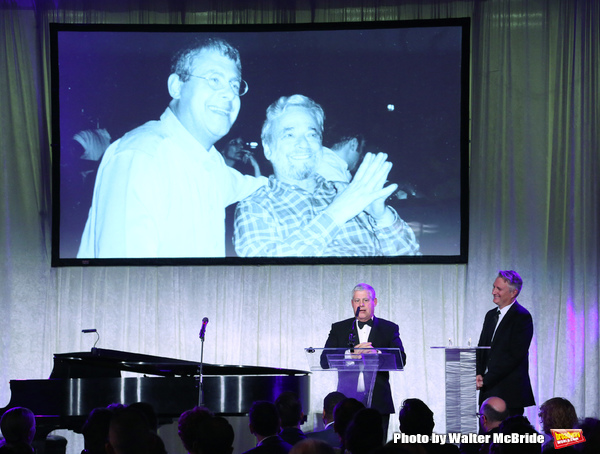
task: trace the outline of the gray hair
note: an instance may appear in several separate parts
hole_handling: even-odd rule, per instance
[[[226,41],[220,38],[207,38],[201,39],[197,38],[191,45],[179,51],[173,56],[171,68],[171,73],[177,74],[183,83],[189,80],[195,58],[204,50],[210,50],[218,52],[219,54],[232,60],[241,74],[242,69],[239,51]]]
[[[354,293],[357,291],[368,291],[370,295],[372,300],[375,300],[376,296],[376,292],[375,292],[374,288],[367,284],[363,283],[358,283],[354,288],[352,292],[352,297],[354,297]]]
[[[272,135],[273,124],[280,116],[284,114],[287,108],[292,107],[302,107],[308,109],[314,117],[318,124],[319,128],[319,132],[322,136],[323,132],[325,115],[321,106],[311,99],[303,95],[297,94],[288,97],[283,96],[268,107],[266,113],[267,117],[262,127],[261,138],[262,142],[271,145],[273,140]]]
[[[519,274],[515,271],[511,270],[500,270],[498,273],[498,277],[502,278],[509,286],[513,290],[517,289],[517,296],[519,295],[522,288],[523,283],[522,279]]]

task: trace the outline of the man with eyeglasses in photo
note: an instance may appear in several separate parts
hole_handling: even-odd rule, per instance
[[[175,54],[167,86],[172,100],[158,121],[150,121],[127,133],[108,148],[101,162],[95,184],[93,198],[77,258],[225,257],[225,207],[250,195],[267,180],[242,174],[228,166],[214,144],[228,133],[238,115],[241,104],[240,98],[248,91],[248,85],[241,77],[241,63],[238,50],[222,39],[207,38]]]

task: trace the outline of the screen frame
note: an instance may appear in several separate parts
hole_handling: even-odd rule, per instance
[[[52,236],[51,267],[78,266],[137,266],[278,265],[371,264],[375,265],[394,264],[466,264],[468,260],[469,210],[470,88],[470,61],[471,57],[470,18],[453,18],[447,19],[392,21],[307,24],[213,25],[174,25],[98,24],[74,24],[50,23],[52,130]],[[454,255],[442,255],[355,257],[217,257],[135,258],[81,258],[61,257],[60,250],[61,222],[61,154],[59,54],[58,41],[59,33],[76,31],[95,32],[219,33],[270,32],[334,30],[365,30],[388,28],[410,28],[415,27],[460,27],[461,37],[460,150],[460,238],[459,254]]]

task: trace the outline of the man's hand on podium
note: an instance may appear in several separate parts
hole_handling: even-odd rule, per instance
[[[354,353],[353,351],[352,357],[356,359],[359,359],[361,354],[374,354],[378,353],[376,349],[373,347],[371,342],[366,342],[358,344],[354,347]]]

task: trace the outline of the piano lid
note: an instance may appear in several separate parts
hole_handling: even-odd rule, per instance
[[[54,365],[50,378],[94,378],[121,377],[121,371],[168,377],[177,376],[193,376],[198,375],[199,362],[168,358],[150,355],[113,350],[94,348],[88,352],[58,353],[54,354]],[[257,366],[233,365],[218,365],[204,363],[202,371],[204,376],[253,375],[307,375],[308,371]]]

